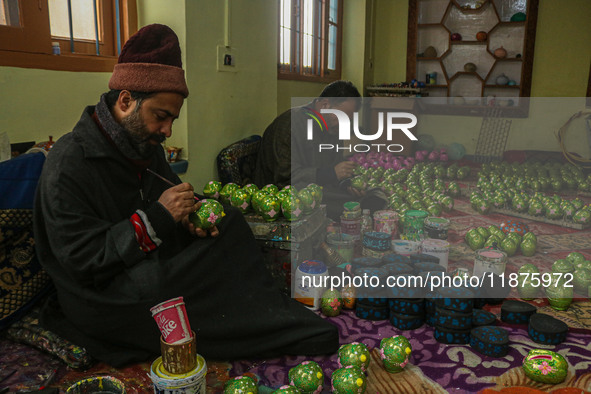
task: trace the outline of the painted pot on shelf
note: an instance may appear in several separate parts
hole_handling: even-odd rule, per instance
[[[499,59],[503,59],[506,58],[507,54],[507,52],[502,46],[494,50],[494,56]]]
[[[495,81],[497,85],[506,85],[509,81],[509,79],[504,73],[496,77]]]

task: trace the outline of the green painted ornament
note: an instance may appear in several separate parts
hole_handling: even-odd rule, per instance
[[[583,208],[579,210],[574,214],[572,219],[574,223],[581,224],[586,224],[590,222],[591,222],[591,212]]]
[[[370,353],[366,345],[362,343],[354,342],[349,344],[341,345],[338,351],[338,362],[340,367],[344,367],[352,365],[360,368],[363,372],[367,371],[371,360]]]
[[[586,260],[585,259],[584,255],[579,252],[572,252],[567,255],[566,260],[570,262],[574,265],[576,266],[577,264],[582,262]]]
[[[258,213],[262,216],[265,221],[271,222],[276,220],[280,217],[281,213],[281,204],[278,198],[273,195],[269,195],[263,199],[263,201],[259,203]]]
[[[523,364],[524,373],[529,378],[537,382],[549,384],[557,384],[563,382],[566,378],[568,370],[568,363],[562,355],[552,351],[543,349],[532,349],[525,358]]]
[[[276,195],[280,201],[281,202],[283,202],[286,197],[290,195],[291,195],[290,191],[285,189],[281,189]]]
[[[248,212],[250,208],[251,204],[251,196],[246,190],[242,189],[237,189],[232,195],[230,201],[232,206],[238,208],[243,214]]]
[[[338,316],[341,312],[343,304],[342,298],[340,292],[335,289],[328,289],[322,294],[321,303],[321,310],[324,315],[330,317]]]
[[[271,394],[299,394],[302,392],[295,387],[296,386],[287,385],[283,385],[278,389],[272,392]]]
[[[232,195],[234,191],[238,190],[240,188],[237,184],[230,182],[223,186],[220,192],[220,199],[223,204],[230,205],[231,194]]]
[[[539,279],[539,269],[533,264],[528,263],[520,267],[518,271],[518,283],[517,290],[520,297],[524,300],[531,300],[537,297],[541,284],[539,280],[533,279],[535,278]]]
[[[251,195],[254,195],[260,189],[254,184],[246,184],[242,189],[246,191]]]
[[[189,219],[194,226],[205,230],[213,227],[219,224],[225,215],[224,210],[222,204],[215,200],[211,199],[204,199],[200,201],[202,204],[200,208],[196,211],[189,214]]]
[[[391,373],[401,372],[408,363],[412,352],[412,346],[406,337],[399,335],[393,337],[383,338],[380,343],[380,354],[386,370]]]
[[[553,278],[551,285],[546,288],[546,295],[549,303],[552,308],[556,310],[561,311],[567,310],[571,303],[573,298],[574,292],[572,286],[566,287],[566,281],[563,275],[559,280]]]
[[[205,197],[209,198],[218,199],[220,196],[220,191],[222,190],[222,186],[221,182],[217,181],[210,181],[205,184],[205,185],[203,189],[203,193]]]
[[[257,384],[252,377],[241,375],[228,380],[224,386],[223,394],[258,394],[258,389]]]
[[[310,214],[313,210],[314,208],[316,203],[313,196],[307,188],[304,188],[299,191],[297,195],[300,200],[302,209],[306,214]]]
[[[323,196],[323,191],[322,187],[314,183],[311,183],[306,187],[311,193],[315,201],[315,207],[317,207],[321,204]]]
[[[565,274],[566,273],[573,273],[575,268],[573,264],[567,259],[558,259],[552,264],[551,269],[552,272],[561,273]]]
[[[359,367],[351,365],[337,370],[333,372],[331,380],[332,393],[339,394],[360,394],[365,393],[367,385],[367,379],[363,371]]]
[[[590,285],[591,287],[591,269],[584,268],[580,268],[575,270],[573,277],[574,290],[579,293],[585,295]]]
[[[260,189],[272,195],[276,195],[279,191],[278,187],[276,185],[272,184],[268,184],[263,187]]]
[[[288,376],[290,384],[295,387],[303,393],[319,393],[322,391],[324,376],[322,369],[315,361],[305,361],[300,364],[290,369],[288,373]]]
[[[292,194],[288,194],[281,203],[281,209],[283,214],[286,219],[290,221],[294,221],[299,220],[303,216],[303,212],[301,208],[301,204],[299,198],[298,198]]]
[[[260,203],[267,197],[271,195],[265,191],[261,190],[259,190],[252,195],[251,200],[251,204],[256,213],[260,212],[259,211]]]

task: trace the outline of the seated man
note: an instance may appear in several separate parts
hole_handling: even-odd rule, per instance
[[[250,229],[240,212],[229,206],[220,225],[208,234],[190,223],[187,216],[201,205],[195,201],[192,185],[182,182],[171,170],[160,144],[172,133],[171,127],[188,95],[177,35],[165,25],[150,25],[141,29],[126,42],[109,83],[110,92],[103,95],[97,105],[87,107],[73,130],[58,140],[48,155],[38,186],[34,215],[35,240],[39,260],[52,278],[58,292],[44,306],[41,325],[88,349],[91,355],[114,366],[147,359],[160,353],[160,332],[150,313],[151,307],[172,298],[183,296],[199,353],[207,358],[222,359],[278,356],[284,354],[310,355],[332,353],[338,349],[338,331],[335,327],[274,288]],[[153,173],[164,177],[177,185],[172,187]]]
[[[374,195],[368,195],[348,186],[347,180],[353,176],[353,172],[357,164],[352,161],[344,160],[343,151],[334,149],[319,151],[318,142],[335,146],[344,144],[338,138],[339,123],[335,114],[325,114],[321,117],[326,121],[327,133],[320,129],[314,121],[314,142],[307,139],[307,125],[312,113],[318,115],[322,109],[342,110],[352,121],[354,112],[358,111],[361,103],[360,94],[355,86],[350,81],[335,81],[325,87],[320,96],[307,105],[290,109],[279,116],[268,126],[264,133],[257,160],[256,175],[256,182],[259,187],[272,183],[280,188],[290,184],[299,189],[315,182],[323,187],[323,203],[327,204],[327,215],[337,221],[343,210],[343,204],[348,201],[361,200],[362,207],[374,210],[383,208],[387,201]]]

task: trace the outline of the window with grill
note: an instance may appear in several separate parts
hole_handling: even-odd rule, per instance
[[[278,77],[284,79],[291,79],[328,82],[340,79],[341,64],[342,20],[343,0],[279,0]]]
[[[122,44],[137,30],[137,13],[135,0],[0,0],[0,65],[22,67],[77,71],[112,71]]]

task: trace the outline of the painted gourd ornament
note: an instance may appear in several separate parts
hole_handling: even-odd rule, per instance
[[[273,195],[269,195],[262,200],[259,205],[258,213],[262,216],[265,221],[271,222],[276,220],[280,217],[281,213],[281,204],[278,198]]]
[[[237,208],[243,213],[247,213],[251,205],[251,195],[247,191],[242,189],[237,189],[232,195],[230,201],[232,206]]]
[[[340,367],[345,367],[351,365],[359,367],[363,372],[367,371],[371,360],[370,353],[366,345],[362,343],[353,342],[349,344],[341,345],[338,351],[339,358],[338,361]]]
[[[386,371],[393,373],[401,372],[406,365],[408,364],[412,350],[412,346],[406,337],[400,335],[392,337],[384,338],[380,341],[380,354]]]
[[[549,384],[557,384],[562,382],[566,379],[568,368],[568,363],[565,358],[561,355],[552,351],[543,349],[532,349],[525,358],[523,364],[524,374],[531,379],[537,382]]]
[[[224,386],[223,394],[236,394],[241,393],[248,394],[246,393],[254,394],[258,394],[258,388],[256,383],[254,379],[248,376],[238,376],[234,378],[229,380],[228,380]]]
[[[498,76],[497,77],[495,80],[496,84],[499,85],[505,85],[508,83],[509,79],[505,74],[502,74]]]
[[[312,212],[315,206],[315,202],[314,198],[310,192],[307,188],[304,188],[299,191],[297,195],[300,200],[302,209],[304,213],[308,214]]]
[[[251,200],[251,204],[254,210],[258,213],[259,211],[260,203],[267,197],[271,195],[265,191],[261,190],[259,190],[252,195]]]
[[[516,232],[518,234],[522,236],[526,234],[525,233],[529,232],[529,228],[525,223],[510,219],[502,223],[501,222],[500,229],[504,232],[502,233],[508,234],[512,232]]]
[[[322,294],[321,303],[321,310],[324,315],[330,317],[338,316],[341,312],[343,303],[340,292],[335,289],[328,289]]]
[[[254,184],[248,184],[241,188],[249,193],[249,194],[254,195],[260,189]]]
[[[211,199],[205,199],[200,201],[202,204],[200,208],[196,211],[189,214],[189,219],[194,226],[205,230],[213,227],[219,224],[225,215],[223,207],[218,201]]]
[[[263,190],[270,194],[275,195],[279,192],[279,190],[277,186],[273,184],[267,184],[260,190]]]
[[[205,197],[209,198],[218,199],[220,195],[220,192],[222,188],[222,186],[221,182],[217,181],[210,181],[204,186],[203,191],[203,193]]]
[[[322,187],[314,183],[311,183],[306,187],[311,193],[314,199],[315,203],[315,207],[317,207],[321,204],[323,196],[323,191]]]
[[[479,31],[476,35],[477,42],[478,41],[482,42],[486,41],[488,36],[486,32],[484,31]]]
[[[319,393],[322,391],[324,376],[322,369],[315,361],[305,361],[300,364],[290,369],[288,373],[288,376],[290,384],[295,387],[303,393]]]
[[[223,204],[230,205],[231,194],[232,195],[234,191],[238,190],[240,188],[237,184],[230,182],[223,186],[220,192],[220,199]]]
[[[346,286],[341,290],[341,294],[343,301],[343,307],[346,309],[351,309],[355,308],[356,298],[356,292],[354,287],[352,286]]]
[[[281,209],[283,214],[286,219],[290,221],[294,221],[298,220],[302,217],[303,213],[301,206],[300,200],[295,196],[291,193],[288,193],[281,202]]]
[[[336,394],[361,394],[365,392],[367,385],[367,379],[363,371],[358,366],[348,366],[336,370],[332,375],[331,382],[332,392]]]

